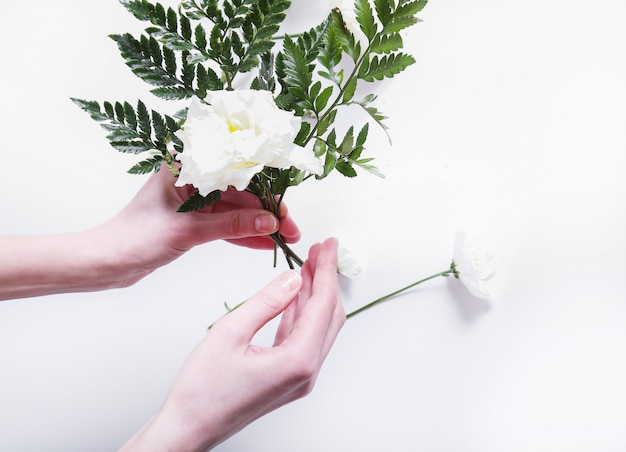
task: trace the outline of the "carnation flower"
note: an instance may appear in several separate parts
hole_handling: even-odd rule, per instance
[[[232,91],[212,91],[207,94],[206,104],[197,98],[192,99],[184,125],[177,135],[183,141],[183,152],[176,156],[182,165],[176,185],[181,186],[192,183],[203,197],[216,190],[225,190],[232,186],[241,191],[245,190],[253,176],[265,167],[286,168],[293,166],[301,170],[319,175],[323,174],[323,164],[311,151],[295,145],[293,141],[300,127],[300,120],[292,113],[277,108],[270,91],[237,90]]]
[[[490,299],[493,295],[490,289],[490,282],[495,274],[495,270],[492,265],[493,257],[476,246],[476,242],[474,238],[470,237],[465,233],[462,232],[457,234],[455,241],[451,269],[453,275],[461,281],[471,294],[477,297],[485,299]]]
[[[350,250],[340,245],[338,251],[338,263],[337,265],[339,273],[349,278],[358,278],[362,272],[362,268],[359,262],[355,257],[350,251]]]

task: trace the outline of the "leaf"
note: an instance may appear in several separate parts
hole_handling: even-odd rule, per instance
[[[366,159],[365,159],[354,161],[353,164],[358,166],[368,172],[376,176],[384,179],[385,175],[378,170],[375,166],[369,165],[368,161],[374,160],[370,158]]]
[[[144,47],[141,42],[128,33],[123,35],[109,35],[116,42],[122,56],[133,73],[147,83],[158,86],[172,86],[183,85],[183,83],[175,77],[176,67],[175,56],[170,49],[163,49],[163,58],[165,65],[165,70],[162,66],[155,64],[154,60],[151,55],[153,53],[150,49],[149,39],[145,39],[148,56],[144,52]]]
[[[363,107],[368,114],[376,121],[378,125],[386,131],[388,130],[388,128],[383,122],[387,117],[381,114],[377,108],[369,106],[370,107]],[[387,134],[390,141],[391,141],[388,132]]]
[[[162,27],[146,27],[146,32],[157,39],[160,42],[168,48],[179,51],[187,50],[187,51],[195,49],[194,44],[177,33],[168,30]]]
[[[348,130],[339,148],[339,153],[345,156],[349,155],[352,151],[354,143],[354,128],[352,125]]]
[[[314,145],[313,152],[314,150],[314,155],[319,158],[319,157],[323,156],[326,152],[327,148],[326,142],[321,139],[317,139]]]
[[[190,92],[188,88],[181,86],[167,86],[163,87],[158,87],[151,90],[150,92],[156,96],[163,99],[168,100],[180,100],[190,98],[193,94],[193,92]]]
[[[415,0],[411,1],[402,1],[398,6],[395,11],[396,17],[402,17],[413,16],[422,11],[427,4],[429,0]]]
[[[197,211],[216,203],[220,200],[221,192],[218,190],[216,190],[203,197],[199,192],[196,192],[192,195],[179,207],[177,211],[182,213],[186,212],[190,212]]]
[[[334,68],[340,64],[342,56],[342,49],[346,43],[345,37],[342,32],[341,34],[333,22],[333,26],[329,26],[324,37],[324,45],[320,47],[318,58],[318,60],[323,67],[329,70],[329,73],[334,74]],[[330,16],[327,20],[328,20],[330,24],[334,17]]]
[[[101,113],[100,107],[97,101],[88,101],[76,98],[71,98],[72,101],[78,106],[90,115],[93,120],[98,121],[105,121],[109,119],[109,117]]]
[[[366,123],[358,134],[356,142],[356,146],[364,146],[365,142],[366,142],[369,130],[369,123]]]
[[[125,121],[127,126],[134,131],[138,130],[137,129],[137,125],[136,114],[133,108],[128,102],[124,102],[123,106],[124,112]]]
[[[120,0],[120,3],[132,14],[138,19],[144,21],[149,21],[154,10],[154,6],[145,0]]]
[[[305,121],[302,121],[301,124],[300,129],[297,135],[294,140],[294,143],[298,145],[303,146],[311,131],[311,124]]]
[[[385,34],[390,34],[397,33],[409,27],[414,25],[420,21],[417,17],[395,17],[391,22],[384,27],[382,32]]]
[[[318,123],[317,132],[320,136],[325,134],[328,129],[334,122],[336,118],[337,113],[337,109],[332,109],[323,116]]]
[[[368,65],[361,66],[359,73],[359,78],[369,82],[376,80],[381,80],[385,78],[390,78],[401,72],[409,66],[415,63],[415,59],[411,56],[403,53],[398,53],[380,57],[375,55],[370,61]]]
[[[337,162],[337,156],[335,152],[334,152],[330,149],[327,150],[326,155],[324,166],[324,171],[322,175],[320,176],[316,176],[317,179],[321,179],[324,178],[334,169]]]
[[[357,77],[352,77],[348,82],[344,88],[344,90],[342,100],[345,103],[351,101],[355,93],[357,87],[358,81]]]
[[[378,29],[369,0],[355,0],[354,4],[356,15],[357,22],[359,23],[360,27],[364,34],[370,42],[372,40],[378,31]]]
[[[128,170],[128,173],[131,174],[142,175],[158,171],[162,164],[164,160],[162,156],[156,156],[145,160],[138,163]]]
[[[378,54],[386,54],[397,51],[403,47],[403,43],[401,35],[397,33],[393,33],[389,35],[378,35],[370,47],[370,52]]]
[[[123,153],[128,153],[137,154],[152,150],[154,150],[154,146],[142,140],[125,140],[123,141],[111,141],[110,143],[113,148]]]
[[[321,94],[314,99],[315,111],[319,113],[325,109],[328,104],[330,98],[333,93],[333,86],[328,86],[323,90]]]
[[[153,110],[151,113],[152,119],[152,125],[156,141],[165,142],[168,136],[169,132],[165,121],[161,115]]]
[[[140,134],[144,137],[150,138],[152,132],[151,121],[150,116],[146,107],[144,103],[139,99],[137,107],[137,114]]]
[[[341,160],[336,163],[336,164],[335,168],[342,174],[347,177],[351,178],[357,176],[357,173],[350,162],[342,160]]]
[[[381,23],[383,27],[393,19],[392,8],[391,10],[392,5],[390,4],[390,0],[374,0],[376,10],[378,18]]]

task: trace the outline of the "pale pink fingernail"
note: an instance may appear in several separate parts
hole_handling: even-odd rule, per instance
[[[274,215],[270,214],[263,214],[255,217],[255,228],[257,232],[267,234],[275,232],[278,228],[278,221]]]
[[[286,292],[291,292],[299,288],[301,284],[302,279],[300,274],[294,270],[289,270],[278,277],[277,281]]]

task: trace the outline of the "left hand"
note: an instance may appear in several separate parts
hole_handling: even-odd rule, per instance
[[[174,187],[174,177],[163,167],[158,173],[152,175],[127,206],[111,220],[91,232],[97,234],[93,244],[106,247],[114,253],[119,264],[119,286],[128,286],[160,267],[167,264],[197,245],[214,240],[223,239],[239,245],[257,249],[271,249],[274,243],[268,236],[278,230],[289,244],[300,240],[300,231],[289,215],[286,207],[282,205],[280,219],[263,209],[258,199],[250,193],[231,190],[224,192],[219,202],[199,211],[190,213],[178,213],[177,209],[193,191],[193,187]]]

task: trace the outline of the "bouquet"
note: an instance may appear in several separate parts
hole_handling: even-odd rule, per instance
[[[259,199],[263,208],[278,215],[287,190],[309,180],[323,180],[334,170],[351,179],[363,171],[382,177],[365,150],[371,123],[387,133],[384,115],[378,110],[372,82],[394,77],[416,62],[414,58],[403,51],[403,32],[420,21],[417,16],[428,0],[358,0],[332,8],[321,23],[298,34],[285,34],[280,31],[292,3],[288,0],[182,0],[176,9],[146,0],[120,0],[121,4],[140,21],[146,22],[145,33],[140,36],[125,34],[112,35],[126,64],[135,75],[150,85],[152,95],[179,105],[166,114],[151,110],[141,99],[135,106],[123,101],[102,102],[72,99],[108,132],[106,138],[120,152],[146,156],[128,171],[133,174],[148,174],[164,167],[173,174],[176,186],[193,185],[194,192],[179,208],[179,212],[190,212],[202,209],[218,201],[222,192],[231,188],[252,193]],[[342,131],[336,126],[337,118],[348,111],[348,106],[356,106],[364,112],[365,122]],[[281,249],[290,268],[302,265],[302,261],[276,232],[272,237],[277,249]],[[459,275],[454,261],[452,267],[436,276]]]

